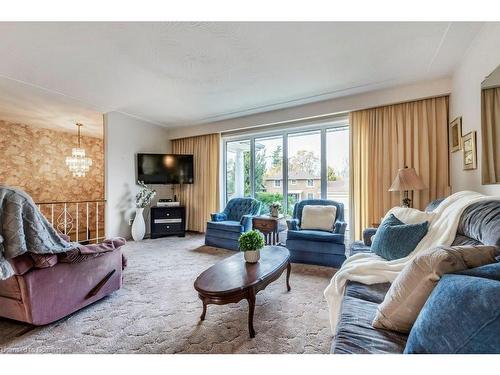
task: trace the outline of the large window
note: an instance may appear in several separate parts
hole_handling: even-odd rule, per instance
[[[277,200],[284,205],[282,180],[283,178],[283,136],[278,136],[259,138],[255,138],[254,176],[255,184],[255,198],[262,202],[263,213],[269,213],[269,205]]]
[[[293,212],[293,208],[296,202],[315,196],[321,197],[321,185],[319,182],[315,187],[314,180],[321,181],[321,132],[317,129],[316,131],[288,134],[288,196],[287,215],[291,216]],[[296,185],[292,184],[292,180],[296,180]]]
[[[256,134],[243,137],[229,137],[224,139],[224,151],[225,195],[226,201],[233,197],[252,196],[263,203],[263,213],[268,213],[270,203],[278,201],[283,204],[283,214],[290,217],[297,202],[306,199],[330,199],[344,203],[346,222],[348,222],[349,206],[349,142],[348,119],[343,118],[329,123],[325,123],[315,128],[291,129],[264,134]]]
[[[327,162],[327,198],[344,204],[344,210],[345,222],[349,224],[349,136],[349,132],[348,127],[341,127],[326,130],[326,146],[327,150],[326,154]]]
[[[226,147],[226,158],[225,162],[226,176],[226,181],[225,185],[226,193],[226,202],[232,198],[239,197],[252,196],[250,173],[250,139],[238,141],[227,142]]]

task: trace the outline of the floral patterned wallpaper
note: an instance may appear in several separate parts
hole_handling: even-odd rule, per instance
[[[103,140],[95,137],[82,136],[82,146],[93,161],[90,171],[85,177],[73,177],[65,163],[65,157],[71,155],[71,150],[77,144],[76,129],[74,133],[64,132],[32,127],[24,124],[13,123],[0,120],[0,184],[17,187],[22,189],[32,196],[35,202],[96,200],[104,199],[104,157]]]

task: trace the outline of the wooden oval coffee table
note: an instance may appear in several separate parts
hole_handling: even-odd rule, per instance
[[[253,326],[253,320],[256,294],[272,282],[278,279],[286,268],[287,270],[286,282],[287,290],[291,290],[289,280],[291,268],[289,251],[284,246],[266,246],[260,252],[260,259],[258,263],[246,263],[242,251],[217,263],[203,272],[194,282],[194,286],[203,304],[203,311],[200,318],[203,322],[206,316],[207,304],[213,304],[222,305],[230,303],[236,303],[243,299],[247,300],[249,304],[248,326],[250,337],[255,337],[255,332]]]

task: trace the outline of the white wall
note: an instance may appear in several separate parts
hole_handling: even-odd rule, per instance
[[[144,152],[159,153],[170,153],[170,143],[168,133],[166,129],[138,119],[127,116],[117,112],[112,112],[104,115],[105,142],[105,184],[106,204],[105,225],[107,237],[119,236],[129,238],[131,229],[127,221],[135,215],[135,195],[137,191],[136,178],[136,153]],[[172,197],[172,191],[170,186],[155,185],[154,187],[158,192],[157,197]],[[149,233],[149,210],[144,214],[147,225],[147,233]]]
[[[170,128],[169,135],[171,139],[193,136],[217,132],[223,132],[246,129],[251,127],[272,125],[282,122],[306,118],[362,109],[408,101],[451,93],[451,79],[445,78],[436,80],[421,82],[388,89],[378,90],[362,94],[353,95],[284,109],[266,112],[232,119],[186,127]]]
[[[500,63],[500,23],[486,23],[472,43],[452,78],[452,93],[450,99],[450,120],[462,115],[462,133],[465,134],[473,130],[477,131],[477,144],[478,169],[465,171],[462,168],[462,152],[452,153],[450,159],[451,187],[453,191],[471,190],[490,195],[500,195],[500,185],[481,185],[481,153],[482,147],[480,95],[481,91],[481,83]]]

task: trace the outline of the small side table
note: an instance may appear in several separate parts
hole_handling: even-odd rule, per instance
[[[266,245],[275,245],[279,243],[279,233],[287,229],[286,221],[284,216],[274,217],[265,215],[267,216],[258,216],[253,218],[252,224],[254,229],[258,230],[263,233],[265,237]]]

